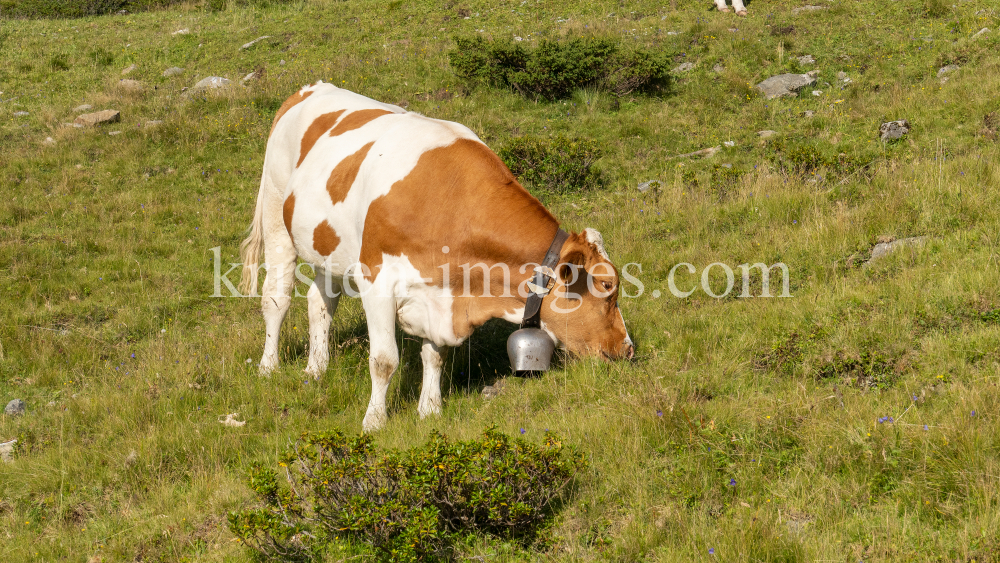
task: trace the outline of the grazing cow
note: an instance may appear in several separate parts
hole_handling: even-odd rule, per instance
[[[744,5],[742,0],[732,0],[733,10],[735,10],[736,14],[740,16],[747,16],[747,11]],[[717,8],[720,12],[730,12],[730,9],[726,5],[726,0],[714,0]]]
[[[320,82],[295,92],[277,111],[268,140],[261,182],[250,234],[241,247],[244,266],[241,291],[255,296],[261,251],[267,273],[261,293],[266,336],[260,369],[263,374],[277,366],[279,330],[290,304],[297,257],[313,265],[317,274],[307,294],[309,322],[309,357],[306,372],[316,377],[325,372],[329,360],[328,331],[341,291],[359,294],[367,319],[370,342],[371,399],[362,425],[365,431],[379,429],[386,420],[386,392],[399,358],[395,335],[396,322],[407,333],[422,338],[423,385],[417,411],[423,417],[441,411],[439,379],[446,347],[460,345],[476,327],[495,317],[519,323],[525,307],[527,283],[559,231],[559,222],[517,182],[503,162],[469,129],[456,123],[432,119]],[[541,308],[541,327],[570,353],[616,358],[633,356],[633,346],[617,304],[619,276],[604,249],[600,232],[589,229],[569,236],[559,251],[554,283]]]

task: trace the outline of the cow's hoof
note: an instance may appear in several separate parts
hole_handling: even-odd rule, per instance
[[[741,10],[737,12],[737,14],[738,16],[745,17],[749,14],[748,13],[746,10]]]
[[[364,433],[370,433],[375,432],[381,429],[385,426],[386,419],[386,415],[384,412],[380,412],[369,410],[363,420],[362,429]]]
[[[718,8],[719,11],[723,13],[728,13],[731,11],[729,7],[728,6],[726,7]]]
[[[436,400],[437,401],[431,400],[418,405],[418,413],[421,419],[423,419],[429,416],[441,414],[441,406],[440,399]]]

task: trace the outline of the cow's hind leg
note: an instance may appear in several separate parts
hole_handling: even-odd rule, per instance
[[[434,414],[440,414],[442,402],[440,387],[440,377],[444,360],[447,354],[447,348],[437,346],[428,339],[424,339],[421,351],[421,356],[423,371],[423,378],[420,399],[418,405],[418,412],[421,418]]]
[[[369,288],[368,294],[362,298],[368,326],[370,343],[370,356],[369,360],[372,389],[369,405],[363,421],[363,432],[372,432],[383,427],[387,419],[386,396],[391,378],[399,363],[398,348],[395,339],[395,322],[397,313],[394,299],[388,289],[379,295],[381,288]]]
[[[730,10],[726,5],[726,0],[715,0],[715,4],[719,12],[729,12]]]
[[[338,305],[341,292],[341,287],[338,281],[334,281],[333,277],[319,269],[307,294],[310,338],[309,345],[309,359],[305,372],[317,379],[326,371],[329,360],[329,327]]]
[[[742,0],[732,0],[733,8],[737,15],[742,16],[747,16],[747,11],[744,5]]]
[[[279,343],[280,329],[291,303],[291,292],[293,288],[294,273],[297,254],[283,225],[278,229],[270,229],[265,239],[264,257],[267,271],[262,290],[262,310],[265,321],[266,335],[263,355],[260,364],[260,374],[267,374],[279,364]]]

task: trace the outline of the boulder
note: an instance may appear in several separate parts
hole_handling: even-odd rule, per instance
[[[222,89],[232,86],[232,82],[228,79],[216,76],[210,76],[201,80],[185,92],[185,95],[189,96],[202,94],[209,91]]]
[[[754,86],[765,95],[766,99],[772,99],[782,97],[795,97],[800,90],[816,82],[815,77],[808,74],[794,74],[792,73],[773,76]]]
[[[869,264],[888,255],[897,250],[908,247],[918,247],[923,245],[928,241],[928,236],[921,236],[895,240],[887,242],[880,242],[873,248],[871,256],[867,264]]]
[[[133,93],[142,93],[145,89],[145,85],[141,82],[135,80],[129,79],[123,79],[118,82],[118,87],[123,91]]]
[[[800,65],[810,65],[815,64],[816,61],[812,55],[804,55],[796,58]]]
[[[910,125],[906,119],[883,123],[879,127],[880,139],[883,141],[895,140],[900,139],[908,133],[910,129]]]
[[[87,126],[94,126],[109,123],[114,123],[120,121],[120,112],[115,110],[104,110],[98,112],[83,114],[77,117],[74,121],[74,125]]]
[[[26,404],[23,400],[19,399],[13,399],[5,406],[4,413],[9,416],[16,416],[23,415],[26,411]]]

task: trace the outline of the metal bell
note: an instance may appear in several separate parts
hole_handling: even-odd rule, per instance
[[[511,334],[507,343],[507,350],[512,369],[515,372],[545,371],[549,369],[551,358],[556,345],[546,332],[538,328],[522,328]]]

